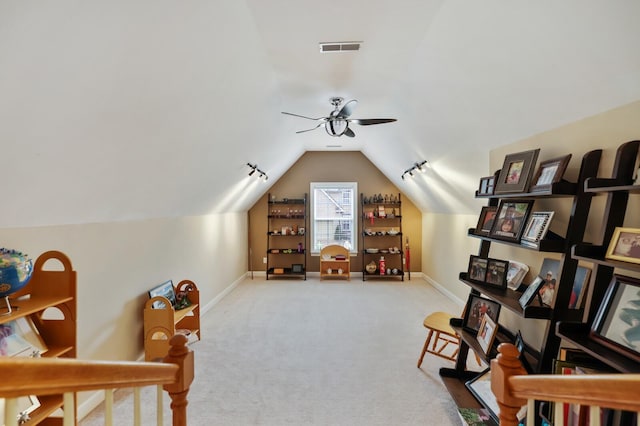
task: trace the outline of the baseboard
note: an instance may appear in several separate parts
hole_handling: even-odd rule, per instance
[[[202,307],[201,312],[201,317],[214,307],[218,303],[232,291],[237,287],[239,283],[243,281],[246,277],[243,275],[237,279],[210,301]]]
[[[466,300],[461,299],[446,288],[431,278],[424,274],[422,274],[425,281],[432,286],[441,293],[457,304],[461,307],[465,306]]]

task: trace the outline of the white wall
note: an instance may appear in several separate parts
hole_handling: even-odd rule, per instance
[[[245,212],[173,219],[160,219],[141,221],[28,228],[0,229],[0,246],[16,249],[27,253],[33,258],[48,250],[57,250],[66,254],[70,259],[78,278],[78,359],[137,360],[143,353],[142,323],[144,302],[148,299],[148,289],[170,278],[176,283],[183,279],[192,279],[201,291],[201,302],[205,305],[247,272],[247,217]]]

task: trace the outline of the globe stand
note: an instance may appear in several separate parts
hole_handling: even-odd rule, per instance
[[[5,305],[7,305],[5,307],[7,311],[2,313],[0,313],[0,316],[4,316],[9,315],[13,312],[13,310],[10,303],[9,296],[4,296]],[[15,309],[17,310],[18,308],[16,307]]]

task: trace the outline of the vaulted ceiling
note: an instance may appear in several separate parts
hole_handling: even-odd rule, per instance
[[[247,210],[306,150],[360,150],[424,211],[476,213],[467,200],[488,168],[488,150],[640,99],[640,2],[633,0],[573,0],[555,1],[353,0],[314,2],[303,0],[208,0],[192,1],[140,0],[31,2],[0,0],[0,163],[5,179],[0,227],[118,221]],[[280,114],[285,111],[312,117],[326,116],[332,108],[328,100],[335,95],[360,101],[353,118],[397,117],[396,123],[373,126],[352,125],[356,138],[332,138],[322,129],[296,134],[315,125],[312,121]],[[359,52],[319,53],[318,42],[363,41]],[[421,179],[401,181],[401,172],[420,160],[428,160],[430,168]],[[266,182],[247,176],[247,162],[255,163],[270,176]]]

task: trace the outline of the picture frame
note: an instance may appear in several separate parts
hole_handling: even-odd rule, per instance
[[[507,289],[507,274],[509,267],[509,261],[489,258],[487,263],[486,276],[484,280],[486,284],[502,289]]]
[[[563,177],[572,156],[572,154],[563,156],[541,162],[531,182],[531,187],[529,192],[541,192],[550,191],[554,182],[555,183],[561,181]]]
[[[638,264],[640,264],[640,228],[616,227],[609,244],[605,257],[607,259]]]
[[[22,424],[26,423],[29,419],[29,415],[34,411],[42,405],[36,395],[25,395],[17,398],[17,418],[18,424]],[[5,411],[5,400],[0,398],[0,421],[2,425],[4,425]]]
[[[490,316],[484,315],[477,334],[477,340],[480,346],[483,350],[486,355],[489,355],[492,347],[493,342],[497,333],[498,328],[497,324],[492,320]]]
[[[523,193],[527,191],[529,186],[540,150],[541,149],[535,149],[507,155],[504,160],[503,165],[495,184],[494,194],[498,195],[503,194]]]
[[[521,285],[524,278],[529,271],[529,266],[521,262],[509,260],[509,268],[507,272],[507,287],[515,291],[519,289]]]
[[[148,291],[149,299],[158,296],[162,296],[169,300],[172,307],[176,305],[176,297],[175,288],[171,279],[165,282],[154,287]],[[155,301],[152,305],[152,309],[165,309],[166,307],[165,303],[161,301]]]
[[[467,278],[471,281],[480,283],[484,283],[486,277],[486,273],[487,269],[488,259],[477,256],[471,255],[470,257],[467,275]]]
[[[491,389],[491,369],[487,367],[487,369],[478,374],[476,377],[466,382],[465,385],[473,395],[489,412],[492,418],[497,422],[499,422],[499,406],[496,398]]]
[[[477,196],[488,195],[493,195],[494,191],[495,179],[495,175],[490,176],[482,177],[480,179],[479,188],[477,192]]]
[[[549,228],[551,220],[552,220],[554,213],[553,211],[539,211],[535,212],[532,212],[529,217],[521,237],[521,244],[529,247],[538,248],[541,240],[545,237]]]
[[[0,356],[21,357],[39,357],[48,350],[48,348],[35,326],[29,317],[20,317],[2,324],[0,324]]]
[[[467,303],[463,318],[462,327],[466,330],[474,334],[477,334],[484,315],[489,315],[494,322],[497,323],[501,305],[493,300],[485,298],[481,296],[470,294]]]
[[[524,309],[532,302],[533,298],[537,295],[540,288],[544,283],[545,281],[541,276],[537,276],[528,286],[523,293],[519,299],[519,305]]]
[[[570,297],[568,308],[571,309],[581,309],[585,300],[585,296],[588,291],[591,269],[578,264],[572,285],[572,291]],[[544,258],[541,267],[539,275],[549,282],[555,282],[559,279],[560,273],[560,260],[549,258]],[[541,303],[543,303],[543,299],[541,294]],[[548,294],[546,298],[550,298]]]
[[[497,212],[497,206],[483,206],[481,210],[479,218],[474,233],[478,235],[489,235],[495,219]]]
[[[489,233],[489,237],[516,243],[519,243],[523,231],[534,202],[533,200],[518,200],[502,199],[498,206],[495,220]]]
[[[640,327],[637,322],[640,317],[640,279],[614,274],[592,324],[589,337],[636,362],[640,362]]]
[[[528,374],[533,374],[533,369],[527,359],[526,354],[526,345],[520,330],[516,334],[514,344],[519,352],[519,358],[523,366]]]
[[[302,273],[303,271],[303,265],[301,264],[292,264],[291,268],[291,272],[294,273]]]

